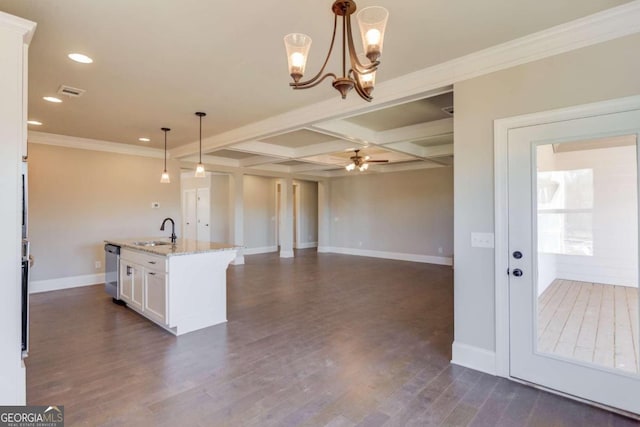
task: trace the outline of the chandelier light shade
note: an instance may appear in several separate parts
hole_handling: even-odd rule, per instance
[[[164,168],[163,173],[162,173],[160,182],[163,183],[170,183],[170,177],[168,172],[167,171],[166,163],[167,155],[167,132],[171,130],[169,128],[164,127],[160,129],[164,132]]]
[[[364,53],[358,54],[355,47],[352,31],[351,16],[356,10],[355,0],[336,0],[333,4],[334,22],[333,33],[328,53],[320,71],[314,76],[306,81],[302,81],[312,41],[308,35],[297,33],[288,34],[284,39],[285,46],[288,60],[289,72],[293,80],[289,85],[294,89],[306,89],[316,86],[329,77],[333,78],[333,87],[340,92],[344,100],[351,89],[355,89],[359,96],[368,102],[372,100],[371,94],[375,84],[375,74],[380,63],[386,26],[389,14],[385,8],[379,7],[368,7],[359,12],[356,17],[360,31]],[[341,76],[331,72],[324,73],[334,48],[339,27],[338,22],[340,16],[342,20],[341,30],[342,38],[342,63]],[[350,61],[347,65],[347,56]]]
[[[199,117],[200,124],[199,133],[199,162],[196,166],[195,175],[196,178],[204,178],[206,175],[204,166],[202,162],[202,117],[206,116],[206,113],[202,112],[198,112],[194,113]]]

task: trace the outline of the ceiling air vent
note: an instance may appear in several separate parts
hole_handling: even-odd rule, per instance
[[[85,92],[85,90],[71,87],[65,85],[61,85],[57,93],[60,95],[64,95],[70,97],[77,97],[82,96]]]
[[[455,115],[454,114],[454,106],[448,106],[450,107],[445,107],[441,109],[443,112],[451,116]]]

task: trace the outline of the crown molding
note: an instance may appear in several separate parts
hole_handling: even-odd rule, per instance
[[[0,11],[0,26],[11,30],[19,34],[23,37],[23,44],[29,45],[31,41],[35,31],[37,24],[34,22]]]
[[[454,83],[600,43],[640,32],[640,0],[635,0],[628,3],[519,38],[381,83],[376,88],[374,104],[363,103],[357,96],[338,102],[333,98],[266,119],[207,138],[202,149],[207,151],[247,141],[258,140],[266,136],[309,127],[319,123],[376,110],[449,91]],[[186,156],[197,151],[197,144],[193,143],[178,148],[171,152],[176,157]]]
[[[100,140],[61,135],[35,131],[28,131],[28,143],[56,146],[68,148],[88,150],[122,154],[155,158],[164,158],[164,150],[147,147],[141,147],[133,145]],[[168,152],[167,157],[171,157]]]

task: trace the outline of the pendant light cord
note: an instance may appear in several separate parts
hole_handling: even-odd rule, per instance
[[[202,163],[202,115],[199,115],[200,120],[199,139],[200,143],[199,144],[199,163]]]
[[[165,129],[164,134],[164,170],[166,173],[166,166],[167,148],[167,132]]]

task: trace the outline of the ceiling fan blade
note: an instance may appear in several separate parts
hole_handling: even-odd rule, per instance
[[[368,160],[367,163],[385,163],[389,162],[389,160]]]

